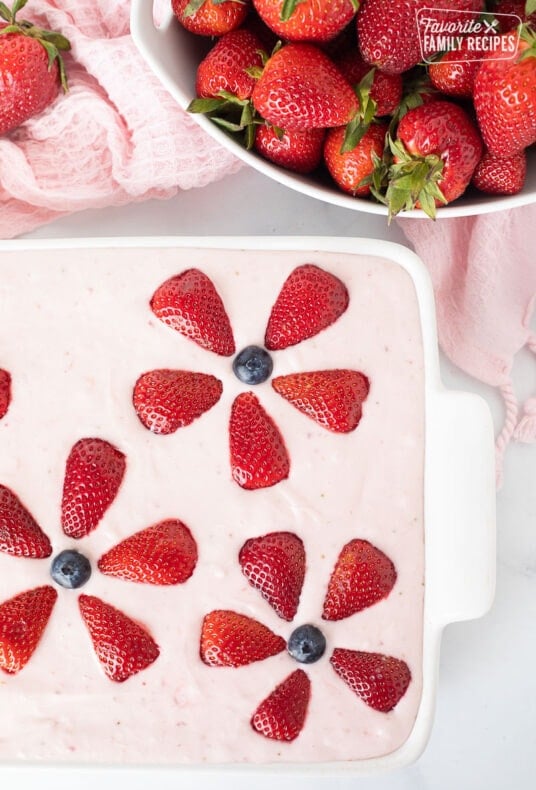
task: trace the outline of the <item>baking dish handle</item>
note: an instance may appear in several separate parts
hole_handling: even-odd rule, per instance
[[[453,622],[480,617],[486,613],[492,604],[495,586],[495,460],[492,418],[488,407],[483,399],[474,394],[442,391],[434,398],[429,398],[427,419],[428,429],[427,449],[426,512],[427,612],[440,627]]]

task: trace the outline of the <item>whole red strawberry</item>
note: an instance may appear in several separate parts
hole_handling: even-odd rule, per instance
[[[239,27],[245,19],[249,10],[249,0],[172,0],[172,9],[175,16],[182,25],[189,31],[198,35],[211,36],[220,36]]]
[[[407,0],[365,0],[358,13],[357,20],[359,45],[362,56],[369,63],[389,73],[403,73],[419,63],[423,56],[417,23],[417,12],[422,9],[432,9],[429,15],[433,20],[454,22],[458,19],[466,22],[467,18],[463,12],[482,10],[484,0]],[[425,48],[424,55],[433,54],[433,49],[431,53]],[[458,16],[455,11],[462,12]]]
[[[237,396],[233,402],[229,426],[231,467],[233,479],[244,489],[253,490],[272,486],[288,477],[290,469],[290,462],[283,438],[273,420],[266,412],[253,392],[245,392]]]
[[[471,98],[473,94],[474,82],[477,72],[481,65],[482,53],[473,49],[474,35],[464,39],[460,48],[448,51],[443,54],[435,61],[429,65],[428,71],[431,82],[436,89],[449,96],[455,96],[465,98]]]
[[[123,682],[133,675],[150,666],[159,656],[159,648],[150,634],[140,625],[132,620],[123,613],[95,596],[79,595],[79,606],[81,614],[89,633],[96,654],[108,678],[116,682]]]
[[[387,713],[395,707],[406,692],[411,680],[411,673],[406,663],[400,659],[382,654],[336,648],[330,660],[332,665],[336,672],[348,686],[353,691],[370,707],[382,713]]]
[[[393,563],[382,551],[364,539],[354,539],[345,545],[341,551],[329,582],[322,615],[323,619],[332,621],[346,618],[380,601],[390,593],[395,583],[397,576]]]
[[[299,410],[328,430],[339,433],[347,433],[355,430],[361,420],[362,412],[362,405],[369,393],[369,382],[366,376],[357,371],[341,369],[291,374],[274,378],[272,382],[273,388]]]
[[[247,71],[254,67],[261,68],[263,64],[261,53],[263,49],[263,45],[258,37],[248,30],[243,28],[229,32],[222,36],[201,62],[198,67],[196,81],[196,93],[199,98],[215,98],[220,96],[220,91],[225,91],[242,100],[250,98],[256,81]]]
[[[189,579],[195,568],[198,556],[197,545],[188,527],[177,519],[167,519],[130,536],[104,554],[98,562],[98,568],[104,574],[132,581],[162,586],[183,583]]]
[[[486,194],[499,195],[513,195],[518,193],[524,186],[527,164],[525,151],[510,157],[500,158],[486,152],[477,166],[471,183],[478,189]]]
[[[11,377],[8,371],[0,369],[0,419],[2,419],[6,414],[9,408],[11,401]]]
[[[288,532],[274,532],[260,537],[249,539],[242,547],[239,554],[239,561],[242,571],[252,586],[259,590],[263,596],[281,618],[291,622],[297,611],[305,574],[305,552],[303,542],[298,536]]]
[[[86,536],[95,528],[117,494],[125,472],[126,462],[124,454],[108,442],[97,438],[85,438],[78,441],[72,448],[66,464],[61,510],[62,529],[67,536],[77,539]]]
[[[18,673],[27,663],[37,647],[51,614],[57,598],[57,593],[51,586],[43,586],[25,592],[14,597],[0,605],[0,669],[7,673],[12,674]]]
[[[358,100],[351,86],[328,56],[315,46],[307,43],[290,43],[278,49],[268,61],[253,91],[252,100],[256,111],[269,123],[286,130],[302,130],[344,125],[354,117],[358,109]]]
[[[223,389],[222,382],[212,375],[180,370],[158,369],[142,374],[134,385],[133,404],[139,419],[146,428],[156,434],[167,435],[175,432],[181,427],[187,426],[217,403],[221,396]]]
[[[501,37],[505,52],[509,52],[513,55],[507,59],[498,59],[494,53],[490,53],[482,63],[476,75],[474,87],[474,103],[480,128],[485,145],[490,153],[498,157],[510,157],[519,153],[536,141],[536,35],[526,28],[517,46],[517,32],[504,33]]]
[[[7,486],[0,485],[0,551],[15,556],[27,557],[38,559],[49,557],[52,553],[52,549],[49,539],[29,512],[14,493]]]
[[[292,41],[326,42],[336,36],[351,21],[359,6],[358,0],[252,0],[256,10],[266,24],[283,40]]]
[[[32,117],[40,113],[56,99],[62,87],[67,90],[67,80],[63,61],[60,52],[71,49],[67,39],[58,33],[54,33],[39,28],[29,21],[17,19],[17,14],[26,4],[28,0],[16,0],[11,11],[4,4],[0,4],[0,18],[8,23],[0,27],[0,135],[13,130]]]
[[[375,157],[381,159],[384,149],[388,124],[371,124],[368,129],[354,147],[349,150],[344,150],[344,143],[346,131],[344,127],[329,130],[324,146],[324,160],[330,174],[336,183],[345,191],[356,197],[364,197],[370,194],[370,186],[368,182],[375,168]]]
[[[295,740],[303,728],[307,713],[311,691],[311,682],[307,674],[302,669],[297,669],[280,684],[258,707],[251,720],[251,726],[258,733],[273,740],[289,742]]]
[[[203,662],[209,666],[228,667],[238,667],[262,660],[282,652],[286,647],[286,642],[261,623],[251,618],[229,610],[215,610],[205,616],[203,622],[200,643],[200,655]]]
[[[312,129],[301,131],[283,131],[270,125],[262,124],[256,127],[254,147],[263,157],[289,170],[304,174],[310,173],[318,167],[322,160],[322,155],[325,133],[325,129]]]
[[[422,208],[429,216],[434,217],[437,204],[452,202],[466,190],[482,154],[482,143],[478,130],[466,112],[458,105],[445,101],[432,101],[408,111],[398,125],[396,142],[390,144],[396,163],[390,168],[387,201],[392,216],[401,210],[415,207]]]

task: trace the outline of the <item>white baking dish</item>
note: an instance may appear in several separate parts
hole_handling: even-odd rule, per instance
[[[440,380],[433,294],[426,269],[416,255],[404,247],[388,242],[366,239],[310,238],[164,238],[1,242],[0,252],[13,251],[72,250],[74,255],[80,250],[177,249],[177,262],[185,248],[233,250],[291,251],[313,254],[329,253],[371,256],[387,259],[406,271],[413,281],[419,308],[424,351],[425,455],[424,500],[425,543],[425,575],[422,684],[422,696],[413,732],[400,749],[384,757],[349,763],[228,766],[218,769],[224,777],[235,771],[271,771],[275,776],[283,771],[313,775],[362,775],[403,766],[417,759],[426,745],[433,719],[441,634],[446,624],[482,616],[490,608],[494,592],[495,568],[495,482],[493,432],[490,413],[484,401],[473,394],[445,391]],[[179,772],[197,770],[190,767],[180,767]]]
[[[193,35],[184,30],[172,14],[171,5],[164,11],[158,27],[153,23],[152,0],[131,0],[131,32],[138,49],[158,78],[184,110],[195,96],[195,82],[197,66],[210,47],[210,41],[203,37]],[[387,207],[371,200],[351,197],[329,183],[307,176],[298,175],[275,165],[251,151],[246,150],[204,115],[192,115],[202,128],[218,142],[247,164],[276,181],[299,192],[341,207],[387,216]],[[515,196],[499,197],[487,196],[476,191],[438,210],[438,218],[473,215],[499,211],[536,202],[536,150],[529,150],[526,182],[522,191]],[[411,210],[400,216],[427,218],[422,210]]]

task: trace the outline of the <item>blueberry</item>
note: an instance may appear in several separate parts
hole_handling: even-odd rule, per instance
[[[305,624],[295,629],[288,640],[287,649],[290,655],[299,662],[308,664],[318,661],[324,654],[326,647],[326,640],[322,632],[316,627],[310,624]]]
[[[273,369],[273,362],[271,356],[264,348],[252,345],[244,348],[235,358],[233,362],[233,370],[237,377],[244,383],[250,385],[260,384],[269,378]]]
[[[53,561],[51,567],[51,575],[54,580],[63,587],[73,589],[81,587],[87,582],[91,575],[91,566],[89,560],[82,554],[74,550],[65,550],[56,556]]]

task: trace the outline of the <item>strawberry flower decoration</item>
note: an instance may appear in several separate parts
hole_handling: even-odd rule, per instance
[[[66,463],[61,509],[61,524],[64,535],[71,541],[86,539],[97,527],[116,498],[126,470],[126,456],[110,443],[98,438],[83,438],[72,447]],[[98,561],[97,566],[102,573],[122,579],[150,584],[173,585],[185,582],[193,574],[197,561],[197,545],[188,528],[177,519],[167,519],[132,535],[110,549]],[[149,631],[118,609],[93,595],[81,594],[78,600],[81,617],[87,628],[96,655],[106,675],[113,681],[122,682],[149,666],[158,658],[160,650]],[[48,584],[21,593],[0,604],[0,669],[14,675],[25,667],[36,649],[58,599],[58,588]],[[12,489],[0,484],[0,553],[39,561],[51,557],[53,550],[48,537]],[[72,548],[72,544],[53,559],[50,574],[60,588],[79,588],[89,580],[92,571],[88,557]]]
[[[230,610],[214,610],[205,616],[201,629],[200,657],[210,667],[239,667],[268,658],[287,650],[292,658],[305,665],[314,663],[322,658],[328,646],[320,628],[309,623],[294,629],[287,641],[251,617]],[[289,532],[275,532],[246,541],[239,553],[239,564],[244,575],[283,621],[292,622],[298,611],[306,564],[304,544],[299,537]],[[322,620],[337,621],[353,615],[377,603],[389,595],[398,577],[393,563],[383,552],[366,540],[353,539],[342,548],[330,578],[323,606]],[[335,672],[363,703],[383,714],[393,709],[404,695],[411,681],[411,671],[402,659],[380,653],[334,647],[329,660]],[[305,723],[311,692],[311,681],[307,672],[300,668],[294,670],[260,703],[250,719],[251,728],[265,737],[280,741],[291,741],[298,737]]]
[[[259,385],[270,378],[273,365],[271,354],[302,342],[325,330],[342,316],[349,304],[349,294],[344,284],[337,277],[313,264],[304,264],[293,270],[285,282],[272,308],[265,332],[264,347],[247,346],[237,354],[232,328],[222,300],[210,278],[199,269],[189,269],[169,279],[158,287],[150,302],[153,313],[166,325],[205,349],[224,357],[234,357],[230,370],[246,385]],[[236,396],[232,404],[229,425],[230,462],[232,478],[241,488],[253,490],[272,486],[289,477],[291,464],[289,454],[281,432],[254,392],[250,390]],[[139,377],[134,387],[133,404],[141,423],[155,434],[168,435],[191,423],[217,404],[223,392],[223,383],[211,374],[181,370],[159,369],[146,372]],[[335,369],[291,374],[272,378],[272,388],[297,409],[326,429],[338,433],[347,433],[356,429],[362,416],[362,405],[369,393],[369,381],[362,372],[346,369]]]

